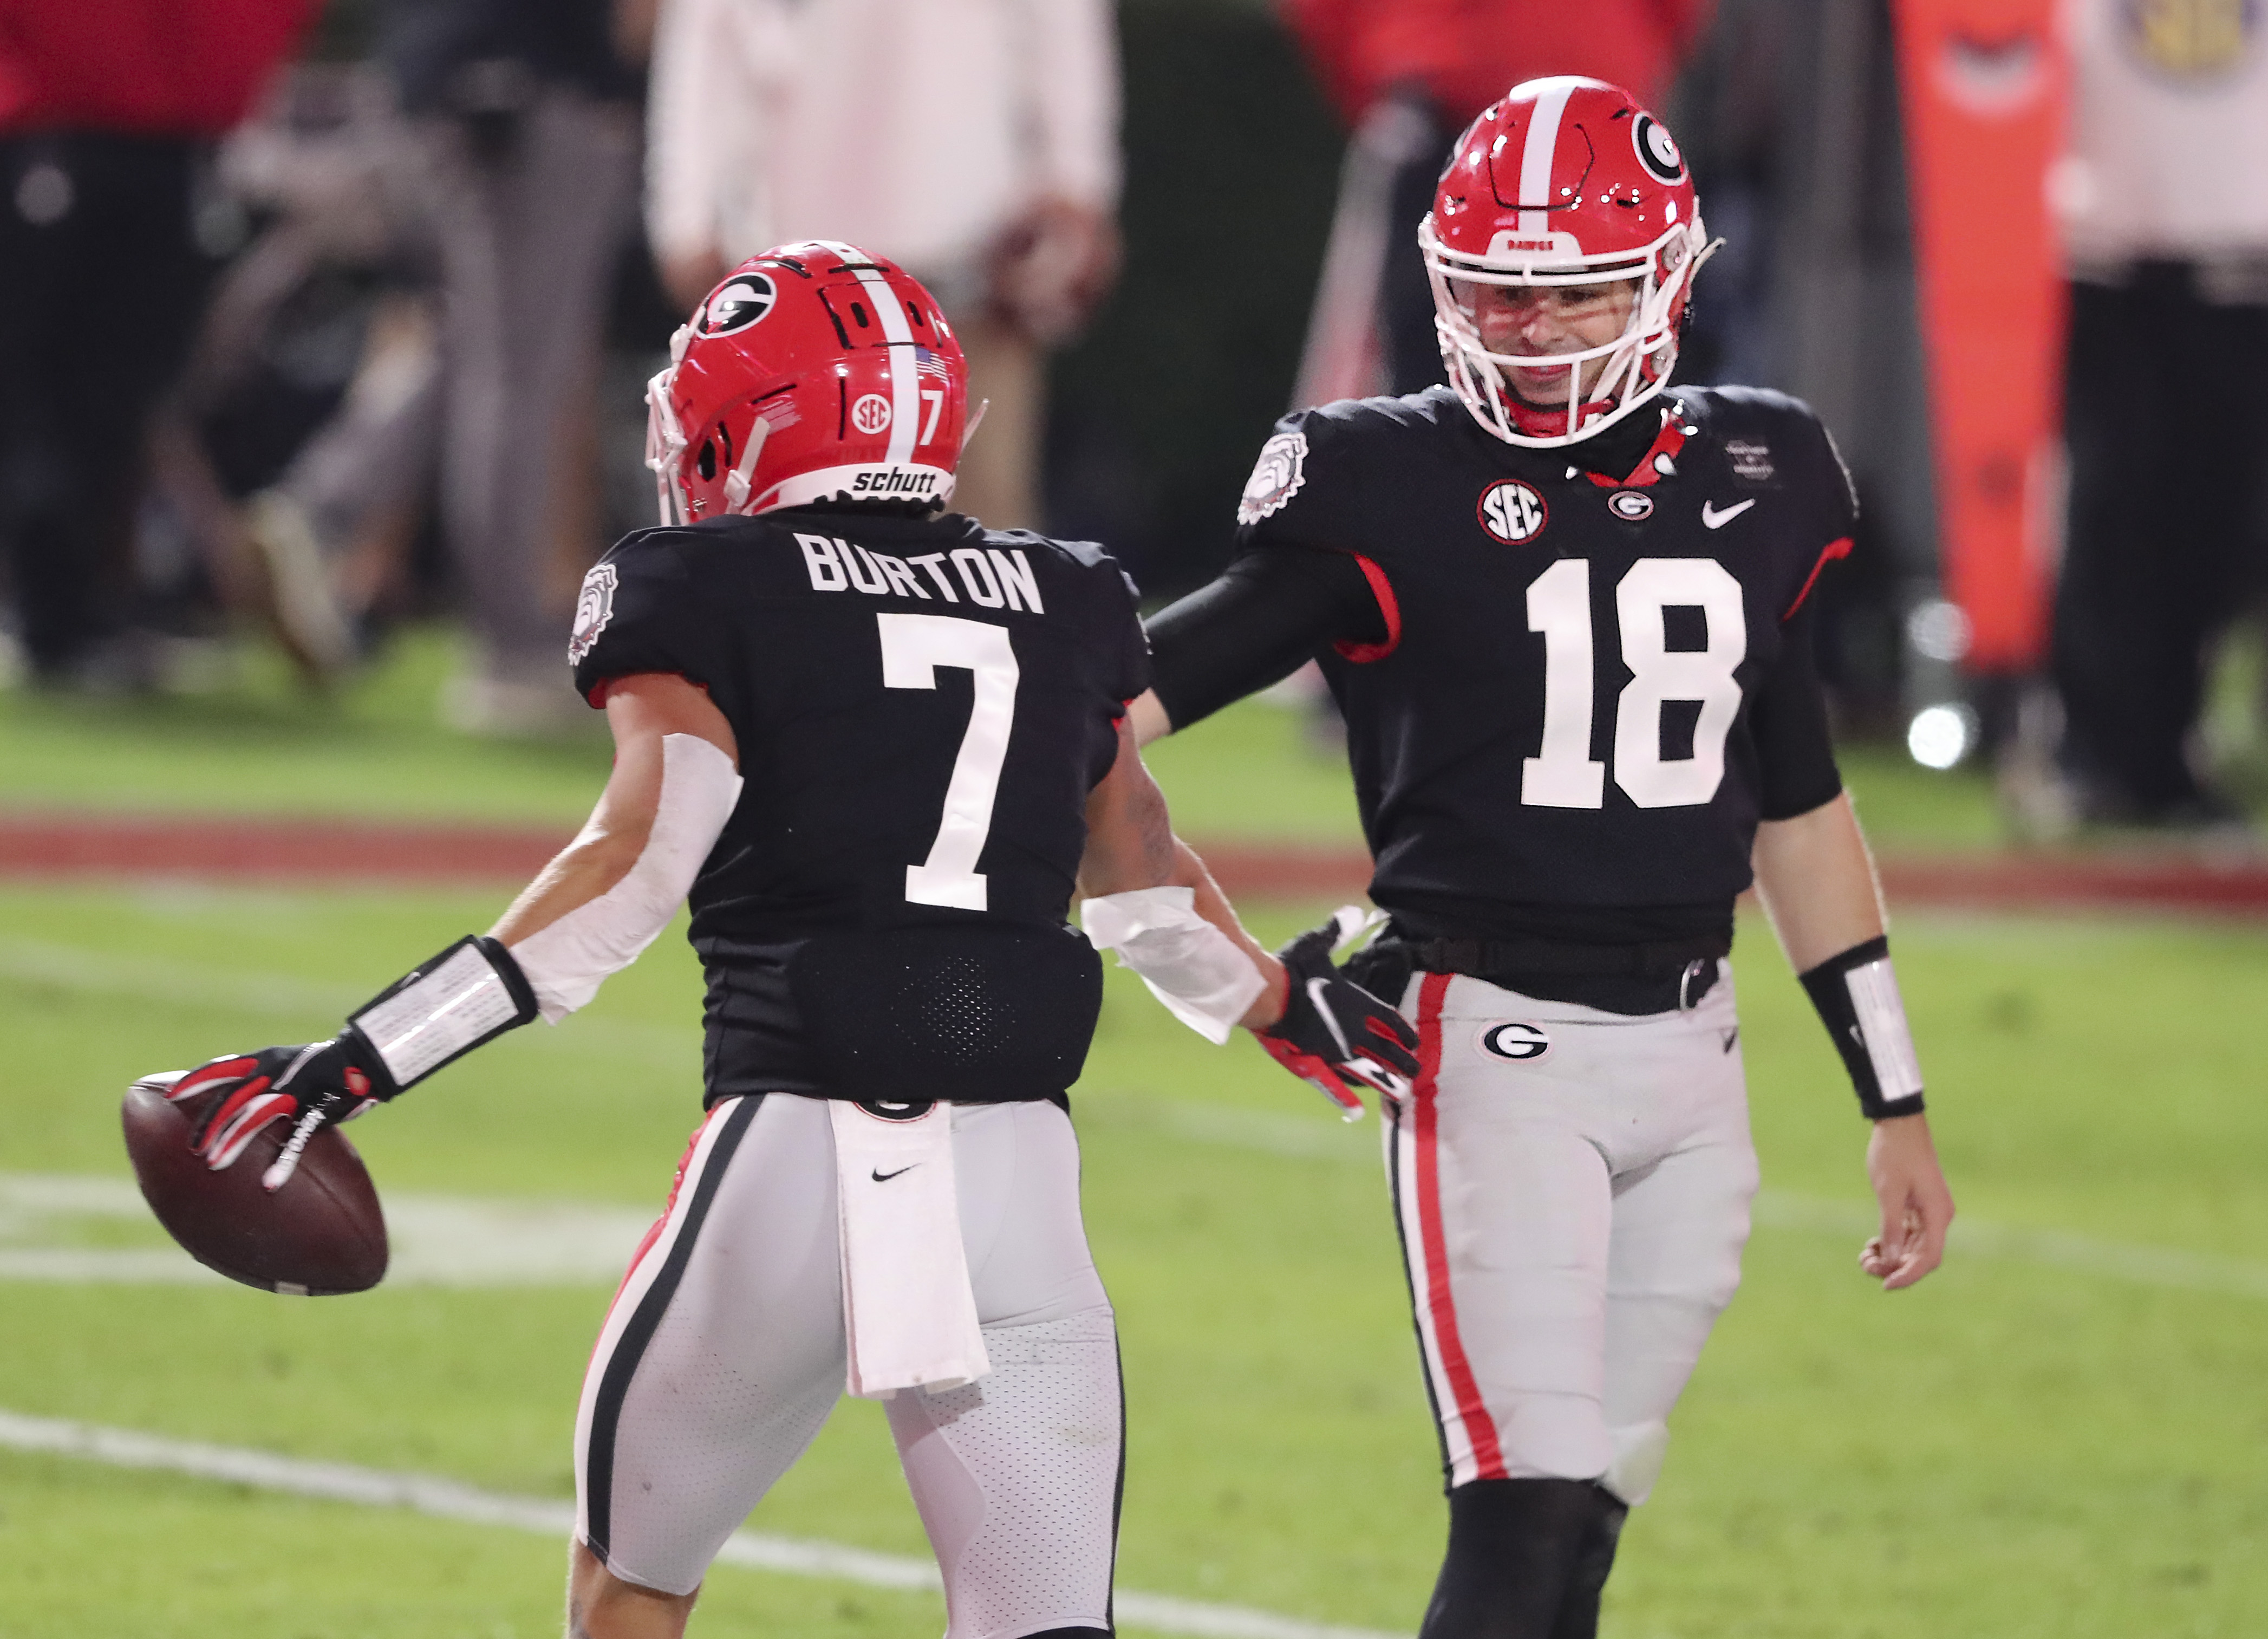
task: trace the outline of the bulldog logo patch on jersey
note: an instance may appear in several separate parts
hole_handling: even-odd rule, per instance
[[[1539,492],[1531,486],[1517,480],[1504,480],[1490,485],[1481,495],[1476,509],[1479,521],[1493,538],[1506,544],[1518,545],[1534,540],[1543,530],[1549,518],[1548,506]]]
[[[1247,526],[1255,525],[1281,509],[1299,491],[1305,479],[1304,464],[1308,447],[1303,433],[1292,432],[1274,435],[1263,446],[1255,469],[1241,494],[1237,512],[1238,522]]]
[[[600,564],[588,572],[582,584],[568,652],[570,665],[580,665],[612,618],[615,592],[618,584],[617,570],[610,564]]]

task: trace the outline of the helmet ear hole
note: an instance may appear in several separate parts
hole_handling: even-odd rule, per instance
[[[696,469],[701,477],[705,481],[711,481],[715,478],[718,468],[716,446],[713,439],[704,440],[697,457]]]

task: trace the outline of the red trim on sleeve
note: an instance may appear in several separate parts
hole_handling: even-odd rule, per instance
[[[1818,559],[1794,600],[1779,618],[1783,624],[1793,616],[1808,597],[1823,569],[1830,561],[1848,557],[1852,550],[1853,543],[1852,537],[1845,536],[1830,542],[1823,548]]]
[[[1402,639],[1402,625],[1397,600],[1386,572],[1371,559],[1359,553],[1350,553],[1363,572],[1369,584],[1386,627],[1387,636],[1383,643],[1364,644],[1342,641],[1334,644],[1335,652],[1353,664],[1368,664],[1385,659],[1395,651]]]

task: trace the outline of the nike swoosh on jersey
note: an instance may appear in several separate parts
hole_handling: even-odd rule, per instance
[[[1756,498],[1752,498],[1720,511],[1705,499],[1702,508],[1702,520],[1705,528],[1712,530],[1718,529],[1756,504]]]
[[[870,1175],[874,1183],[887,1182],[912,1170],[920,1163],[910,1163],[909,1166],[898,1169],[889,1173],[885,1173],[877,1169],[870,1170]]]

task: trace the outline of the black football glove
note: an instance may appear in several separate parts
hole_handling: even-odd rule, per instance
[[[272,1193],[291,1178],[308,1143],[324,1126],[344,1121],[394,1096],[474,1048],[538,1016],[534,993],[510,953],[492,938],[460,939],[399,980],[350,1017],[346,1029],[331,1040],[217,1058],[193,1070],[148,1075],[136,1083],[178,1103],[206,1094],[216,1095],[192,1136],[192,1148],[216,1171],[233,1164],[259,1132],[278,1119],[290,1119],[292,1129],[261,1182]]]
[[[1418,1035],[1395,1008],[1345,977],[1331,960],[1334,946],[1360,929],[1361,912],[1343,912],[1334,920],[1297,936],[1277,952],[1289,979],[1285,1012],[1277,1023],[1257,1033],[1263,1046],[1279,1063],[1331,1098],[1351,1121],[1362,1114],[1364,1104],[1350,1081],[1399,1099],[1420,1069],[1415,1053]]]
[[[356,1032],[349,1030],[330,1041],[264,1048],[250,1053],[223,1056],[186,1073],[145,1077],[141,1083],[177,1104],[208,1094],[214,1096],[192,1136],[191,1147],[216,1171],[236,1163],[258,1133],[277,1119],[289,1119],[292,1129],[261,1182],[272,1193],[290,1179],[306,1146],[322,1127],[351,1119],[393,1092],[382,1065]]]

